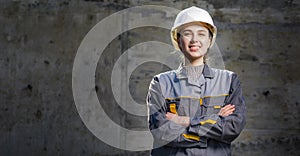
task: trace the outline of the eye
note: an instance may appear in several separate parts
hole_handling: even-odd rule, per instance
[[[206,36],[206,34],[204,33],[198,33],[198,36]]]
[[[188,37],[192,36],[192,32],[186,31],[182,33],[183,36]]]

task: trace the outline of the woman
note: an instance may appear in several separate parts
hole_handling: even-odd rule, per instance
[[[245,124],[245,117],[246,109],[240,83],[236,74],[230,71],[211,68],[206,64],[206,56],[215,41],[217,30],[210,15],[205,10],[195,7],[191,7],[181,11],[177,16],[171,31],[171,38],[175,49],[180,50],[184,56],[184,60],[177,70],[169,71],[155,76],[151,82],[147,98],[147,102],[149,113],[149,127],[154,139],[153,149],[150,154],[154,156],[177,155],[220,156],[231,155],[230,147],[232,142],[241,132]]]

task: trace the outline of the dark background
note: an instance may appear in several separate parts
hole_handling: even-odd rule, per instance
[[[76,52],[83,38],[92,27],[106,17],[118,11],[135,6],[148,4],[169,6],[180,10],[193,5],[206,9],[210,12],[218,28],[217,43],[222,53],[226,68],[236,72],[241,79],[247,106],[247,125],[243,132],[233,144],[233,155],[243,155],[247,156],[256,155],[299,155],[300,131],[299,99],[300,83],[299,63],[300,5],[300,0],[283,0],[279,1],[263,0],[258,1],[250,0],[225,0],[221,1],[213,0],[204,1],[186,0],[176,0],[170,1],[164,0],[140,1],[128,0],[121,1],[111,0],[26,0],[1,0],[0,5],[0,139],[0,155],[147,155],[149,151],[139,152],[123,151],[110,146],[102,142],[89,131],[81,120],[74,103],[72,92],[72,68]],[[108,115],[117,123],[127,128],[138,129],[142,130],[147,128],[146,118],[130,115],[121,109],[112,98],[110,92],[103,92],[110,89],[109,76],[114,63],[123,52],[135,44],[152,40],[170,43],[169,30],[150,27],[144,27],[131,30],[121,34],[106,48],[102,58],[99,62],[96,74],[96,90],[99,96],[105,97],[100,101]],[[137,67],[130,77],[130,91],[135,100],[141,103],[144,102],[149,81],[155,74],[170,69],[160,63],[149,62]],[[100,66],[107,67],[100,71]],[[117,111],[118,117],[114,115]]]

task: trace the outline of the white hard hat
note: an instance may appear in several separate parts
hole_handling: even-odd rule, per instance
[[[212,34],[212,38],[210,47],[212,47],[214,43],[216,38],[217,30],[216,26],[215,26],[211,17],[207,11],[197,7],[193,6],[189,8],[187,8],[178,13],[173,26],[171,30],[171,39],[175,49],[180,50],[179,46],[177,42],[177,34],[182,26],[187,24],[192,23],[203,25],[204,24]]]

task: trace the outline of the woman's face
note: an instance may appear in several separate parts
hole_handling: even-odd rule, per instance
[[[197,25],[193,24],[195,25],[190,25],[185,27],[179,32],[180,36],[178,40],[178,43],[181,50],[187,59],[191,62],[193,62],[203,58],[203,57],[207,52],[208,48],[209,48],[211,43],[211,39],[209,35],[209,31],[207,28],[200,25]]]

